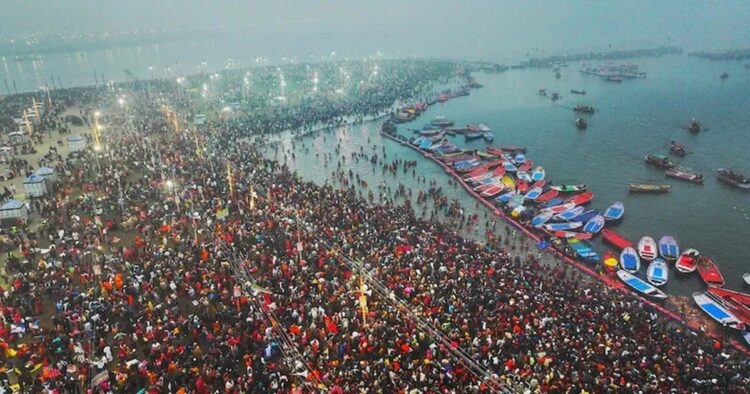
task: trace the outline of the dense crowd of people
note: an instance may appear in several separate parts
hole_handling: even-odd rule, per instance
[[[243,142],[249,123],[213,119],[196,130],[172,130],[151,94],[140,93],[127,111],[114,106],[101,117],[107,124],[106,148],[71,160],[54,155],[47,164],[55,167],[61,186],[36,206],[45,226],[8,231],[6,240],[20,255],[9,253],[5,275],[8,286],[1,293],[0,392],[17,383],[23,392],[167,393],[328,392],[491,392],[501,390],[544,392],[745,392],[750,385],[750,365],[746,357],[699,333],[688,333],[681,325],[665,320],[635,297],[580,278],[580,274],[564,265],[544,266],[531,255],[471,241],[437,221],[425,221],[407,205],[369,203],[351,184],[347,187],[319,186],[296,177],[284,164],[262,156],[255,147]],[[376,93],[326,109],[286,109],[250,127],[278,130],[333,122],[343,114],[366,114],[370,105],[389,107],[396,98],[437,75],[416,66],[403,70],[393,67],[394,77]],[[409,170],[409,163],[394,162],[383,171]],[[90,119],[95,102],[85,102],[81,115]]]

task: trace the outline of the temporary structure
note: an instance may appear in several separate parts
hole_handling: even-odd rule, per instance
[[[16,220],[20,218],[24,222],[28,220],[29,216],[29,210],[27,204],[18,200],[10,199],[4,204],[0,208],[0,220],[6,221],[7,220]]]
[[[30,176],[25,180],[23,184],[27,197],[38,197],[46,195],[48,191],[47,188],[47,183],[44,178],[41,177],[34,174]]]
[[[85,150],[86,146],[86,144],[85,140],[82,136],[78,135],[72,135],[70,136],[69,136],[67,140],[68,140],[69,151],[72,152],[79,152]]]
[[[46,167],[41,167],[36,171],[36,175],[42,178],[51,184],[52,183],[56,182],[57,180],[55,172],[52,168]]]

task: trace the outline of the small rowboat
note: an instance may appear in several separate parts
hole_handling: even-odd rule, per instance
[[[637,273],[640,269],[640,259],[637,254],[635,250],[631,247],[625,247],[620,254],[620,266],[625,270],[631,273]]]
[[[516,175],[519,180],[522,180],[528,183],[528,182],[532,182],[531,176],[528,173],[528,172],[521,170],[519,166],[519,169]]]
[[[512,190],[508,192],[504,194],[503,194],[496,198],[496,201],[503,203],[508,203],[513,196],[517,194],[516,191]]]
[[[714,262],[710,258],[706,257],[702,257],[698,263],[697,268],[699,274],[703,280],[706,284],[715,286],[722,287],[725,283],[723,276]]]
[[[505,190],[504,186],[500,185],[493,185],[493,186],[482,192],[481,195],[485,197],[492,197],[498,194],[504,190]]]
[[[656,184],[644,184],[630,184],[628,189],[632,192],[649,193],[665,193],[669,191],[671,186],[666,184],[662,185]]]
[[[561,193],[569,193],[585,191],[587,187],[585,184],[572,185],[568,185],[562,184],[563,185],[553,186],[549,187],[553,190],[556,190]]]
[[[533,166],[533,162],[531,161],[526,161],[523,163],[518,165],[518,171],[522,171],[526,172],[530,171]],[[529,178],[530,183],[531,182],[531,178]]]
[[[589,191],[590,192],[585,192],[571,197],[566,200],[566,202],[571,202],[576,204],[577,205],[583,205],[588,203],[593,199],[594,195],[594,193]]]
[[[475,176],[469,178],[465,180],[466,182],[473,183],[485,183],[482,181],[484,181],[493,177],[493,173],[491,172],[485,172],[485,173]]]
[[[708,287],[707,291],[712,294],[725,299],[748,306],[750,306],[750,294],[716,287]]]
[[[531,188],[542,188],[545,186],[546,182],[545,180],[541,180],[534,182],[531,186]]]
[[[500,185],[500,184],[497,179],[493,178],[489,178],[481,183],[481,184],[473,188],[474,191],[478,192],[482,192],[494,186],[496,186]]]
[[[666,169],[672,168],[675,166],[668,157],[660,155],[647,155],[644,159],[646,163],[655,166],[659,168]]]
[[[626,284],[638,292],[656,299],[665,299],[667,298],[666,294],[654,286],[646,282],[639,278],[624,270],[618,270],[617,273],[618,277]]]
[[[539,166],[538,167],[537,166],[532,174],[532,179],[535,181],[540,181],[544,179],[546,175],[546,173],[543,167]]]
[[[560,238],[574,238],[582,240],[587,240],[592,238],[592,235],[587,233],[583,233],[572,231],[564,231],[560,230],[558,231],[546,231],[550,234]]]
[[[665,176],[669,177],[699,184],[703,184],[704,178],[702,174],[693,173],[689,171],[672,168],[665,170]]]
[[[666,262],[664,260],[657,258],[650,263],[647,270],[647,278],[649,282],[655,286],[661,286],[667,283],[668,279],[668,270]]]
[[[515,153],[516,152],[526,153],[526,147],[522,146],[501,146],[501,148],[503,151]]]
[[[581,227],[584,224],[580,222],[567,222],[563,223],[558,223],[544,224],[544,228],[550,231],[567,231],[576,229]]]
[[[666,235],[661,237],[658,244],[659,248],[659,253],[664,259],[673,261],[677,259],[680,255],[680,250],[676,240],[672,236]]]
[[[515,182],[511,176],[506,175],[501,178],[501,182],[506,188],[511,189],[515,189],[516,185]]]
[[[507,172],[516,172],[517,170],[516,166],[512,163],[508,161],[504,161],[506,162],[503,162],[503,166],[504,166]]]
[[[588,263],[594,264],[598,263],[600,259],[598,254],[593,250],[591,246],[587,241],[574,238],[568,238],[567,241],[568,245],[574,250],[577,256],[585,262]]]
[[[568,221],[575,217],[579,215],[583,212],[584,208],[575,206],[571,208],[554,216],[554,219],[560,221]]]
[[[526,180],[522,179],[519,179],[517,183],[517,190],[519,193],[523,193],[527,192],[529,188],[529,184]]]
[[[589,221],[600,214],[601,213],[597,210],[593,209],[591,210],[585,211],[580,214],[570,220],[574,221],[580,221],[585,223]]]
[[[743,276],[743,278],[746,284],[749,285],[750,285],[750,273],[745,273]]]
[[[550,207],[544,209],[550,211],[554,214],[558,214],[566,211],[575,207],[575,205],[571,203],[565,203],[567,204],[563,204]]]
[[[530,222],[532,226],[536,227],[540,227],[541,226],[551,219],[553,215],[553,213],[548,211],[543,211],[538,214],[532,218]]]
[[[693,298],[700,308],[707,314],[723,326],[730,327],[736,329],[740,329],[744,328],[742,322],[713,297],[704,292],[693,292]]]
[[[647,236],[643,236],[640,240],[638,244],[638,253],[642,259],[650,261],[654,259],[657,255],[657,245],[653,238]]]
[[[617,201],[612,204],[611,206],[606,209],[603,215],[606,221],[617,221],[621,220],[624,214],[624,203]]]
[[[486,150],[487,153],[498,157],[504,156],[506,154],[500,149],[495,148],[491,147],[488,147]]]
[[[544,203],[548,202],[554,198],[559,194],[559,191],[551,189],[544,193],[538,198],[537,197],[537,202]]]
[[[583,228],[583,232],[594,234],[598,234],[603,228],[605,224],[605,220],[603,216],[597,215],[586,223]]]
[[[678,272],[685,273],[691,273],[695,271],[697,267],[697,263],[700,255],[698,251],[694,249],[688,249],[682,253],[675,263],[675,268]]]
[[[526,158],[524,154],[522,153],[518,153],[514,158],[514,162],[518,165],[523,164],[525,161],[526,163]]]
[[[607,251],[603,256],[603,265],[608,268],[612,269],[617,266],[619,262],[616,256],[609,251]]]
[[[558,198],[554,198],[544,204],[544,207],[545,209],[560,205],[561,205],[565,202],[562,199]]]
[[[480,131],[475,131],[477,132],[469,132],[465,134],[464,133],[465,140],[469,141],[472,140],[480,139],[484,137],[484,133]]]
[[[530,190],[526,193],[524,197],[529,200],[533,201],[537,199],[541,194],[542,192],[542,188],[540,187],[535,187]]]
[[[494,176],[501,176],[505,175],[506,171],[507,171],[505,167],[501,165],[502,166],[499,166],[492,172]]]
[[[619,249],[623,249],[629,247],[635,247],[634,243],[628,240],[618,233],[613,230],[606,228],[602,230],[602,236],[604,240]]]

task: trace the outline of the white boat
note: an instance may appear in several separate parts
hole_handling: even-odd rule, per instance
[[[678,272],[683,273],[691,273],[695,271],[697,267],[698,259],[700,254],[697,250],[693,249],[686,249],[680,256],[675,263],[675,268]]]
[[[640,259],[635,249],[631,247],[627,247],[622,250],[620,257],[620,264],[621,268],[631,273],[637,273],[640,269]]]
[[[540,227],[552,218],[553,214],[552,212],[547,211],[543,211],[531,219],[531,225],[535,227]]]
[[[712,318],[718,322],[723,326],[730,327],[736,329],[740,329],[744,328],[744,324],[718,301],[705,292],[693,292],[693,298],[700,308]]]
[[[638,292],[656,299],[666,299],[667,295],[663,292],[654,286],[639,278],[624,270],[618,270],[617,273],[618,277],[626,284]]]
[[[575,206],[571,208],[554,216],[555,221],[556,220],[563,221],[567,221],[579,215],[584,212],[585,207]]]
[[[638,252],[641,258],[645,260],[650,261],[654,259],[657,255],[657,245],[654,239],[648,236],[643,236],[638,243]]]
[[[667,283],[668,279],[668,268],[665,260],[658,258],[650,263],[647,270],[647,278],[649,282],[655,286],[661,286]]]
[[[750,273],[745,273],[743,276],[743,278],[746,284],[750,285]]]

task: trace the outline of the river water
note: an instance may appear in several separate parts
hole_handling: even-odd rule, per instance
[[[421,126],[437,115],[444,115],[461,125],[471,122],[485,122],[495,133],[495,145],[523,145],[528,147],[528,158],[545,167],[549,181],[569,182],[585,182],[596,195],[591,207],[603,210],[614,201],[623,201],[626,207],[625,219],[614,229],[635,242],[646,234],[658,240],[664,234],[674,235],[682,249],[694,248],[713,258],[723,272],[729,288],[743,289],[742,273],[750,272],[750,252],[744,244],[750,237],[750,194],[720,183],[715,176],[716,168],[731,167],[750,175],[750,133],[750,71],[743,69],[741,64],[712,62],[683,56],[666,56],[659,58],[634,60],[648,74],[647,78],[613,83],[579,72],[580,62],[561,69],[561,78],[557,79],[551,70],[530,69],[475,76],[485,86],[468,96],[433,106],[416,121],[399,127],[400,134],[412,134],[405,129]],[[412,176],[412,172],[384,173],[365,159],[355,162],[350,159],[351,152],[380,153],[385,146],[388,162],[395,158],[418,161],[417,174],[436,181],[450,198],[460,199],[469,213],[478,212],[482,220],[488,210],[476,207],[468,193],[455,186],[441,168],[410,149],[380,137],[376,122],[320,133],[295,142],[287,139],[282,142],[278,159],[286,152],[288,163],[304,177],[317,182],[331,182],[330,175],[336,164],[335,159],[323,168],[322,152],[334,152],[337,145],[348,161],[342,165],[368,181],[370,189],[380,184],[390,185],[393,190],[401,183],[415,190],[424,190],[427,186]],[[671,140],[685,144],[690,153],[684,158],[672,157],[673,161],[702,173],[707,177],[703,186],[664,177],[662,171],[645,164],[643,158],[647,154],[668,154]],[[688,294],[704,286],[697,275],[678,275],[673,272],[664,290],[669,293]],[[667,183],[673,186],[670,193],[658,195],[629,194],[627,184],[631,182]],[[592,105],[598,110],[590,119],[588,130],[580,131],[573,125],[577,115],[571,109],[576,104]],[[707,130],[692,135],[683,128],[692,117],[700,119]],[[483,149],[487,144],[482,140],[467,143],[459,136],[451,138],[455,144]],[[564,97],[556,102],[538,95],[540,87],[560,94]],[[599,239],[594,243],[601,253],[608,249]],[[477,238],[482,238],[484,226],[472,230]],[[570,94],[571,89],[586,90],[585,96]],[[730,78],[721,82],[719,74],[729,72]]]

